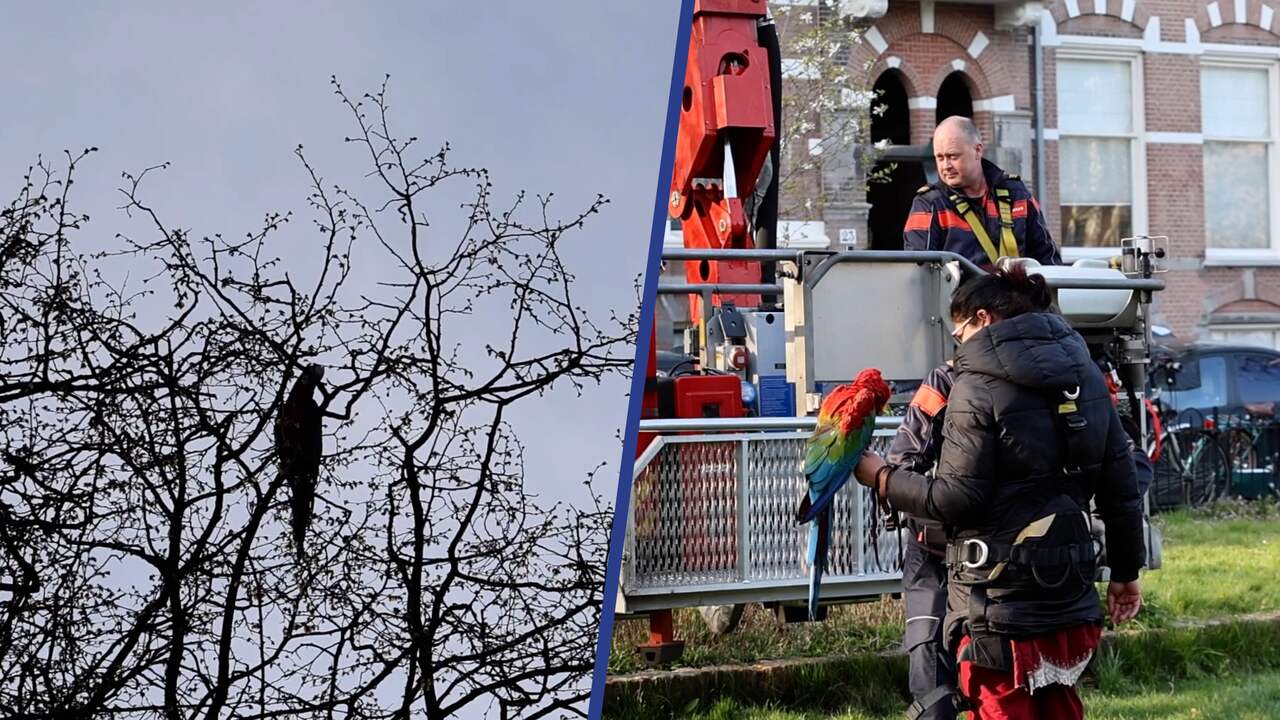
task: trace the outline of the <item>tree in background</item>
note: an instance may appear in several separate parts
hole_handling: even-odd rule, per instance
[[[860,29],[851,19],[841,16],[837,3],[824,1],[808,5],[782,6],[775,10],[783,57],[783,123],[779,138],[781,154],[779,218],[791,221],[823,221],[830,207],[865,203],[866,169],[875,164],[875,149],[868,144],[871,114],[876,111],[873,92],[864,84],[865,68],[850,68],[850,49],[862,42]],[[785,243],[787,230],[780,227],[779,234]]]
[[[574,279],[560,254],[565,239],[605,205],[604,197],[564,219],[553,218],[550,196],[496,203],[486,170],[452,165],[448,145],[429,153],[392,131],[385,91],[353,99],[334,81],[334,90],[353,118],[356,133],[346,140],[367,155],[371,173],[361,192],[326,183],[299,146],[295,154],[310,175],[310,235],[288,241],[293,214],[274,214],[244,237],[195,237],[146,203],[144,189],[161,167],[123,176],[124,208],[145,228],[140,236],[119,236],[116,250],[80,254],[72,238],[90,221],[71,205],[72,178],[90,150],[68,157],[64,170],[38,162],[0,218],[0,714],[10,717],[220,718],[307,717],[449,717],[465,710],[506,718],[583,714],[600,608],[610,509],[588,486],[582,505],[539,503],[525,488],[521,442],[508,421],[512,407],[559,388],[583,390],[631,367],[635,314],[595,321],[574,299]],[[279,464],[272,430],[293,384],[311,363],[326,370],[314,393],[323,422],[323,453],[305,551],[296,556],[290,528],[290,486]],[[466,191],[460,233],[447,235],[428,222],[426,196]]]

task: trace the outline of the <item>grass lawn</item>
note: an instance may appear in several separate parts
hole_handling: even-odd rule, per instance
[[[1089,717],[1119,718],[1196,717],[1280,717],[1280,623],[1268,620],[1252,620],[1165,629],[1127,630],[1108,638],[1093,666],[1092,681],[1098,689],[1085,691]],[[829,718],[900,718],[909,700],[905,686],[905,659],[862,655],[809,666],[785,680],[776,677],[767,685],[755,684],[684,696],[683,706],[673,706],[662,694],[618,697],[604,715],[611,720],[651,720],[655,718],[752,718],[778,720]],[[1214,712],[1208,701],[1219,702],[1231,711]]]
[[[1220,617],[1263,611],[1280,611],[1280,503],[1226,501],[1207,508],[1163,514],[1154,520],[1164,532],[1164,566],[1143,576],[1146,606],[1131,628],[1168,628],[1179,621]],[[833,607],[826,622],[783,625],[760,606],[749,606],[739,629],[726,637],[712,637],[694,610],[680,610],[675,613],[676,636],[686,641],[686,651],[676,666],[691,667],[789,657],[845,656],[894,648],[900,643],[903,614],[900,601],[885,599],[870,603]],[[620,621],[615,628],[609,671],[618,674],[642,669],[633,648],[647,639],[647,621],[641,619]]]
[[[1232,718],[1238,720],[1272,720],[1280,717],[1280,672],[1274,671],[1223,678],[1203,678],[1131,689],[1123,692],[1085,690],[1083,694],[1087,717],[1093,720],[1200,720],[1207,718]],[[886,713],[869,713],[858,710],[839,711],[833,714],[821,712],[799,712],[763,707],[745,707],[725,699],[704,710],[696,710],[689,717],[704,720],[901,720],[902,711],[900,707]]]
[[[900,645],[904,619],[901,601],[884,599],[866,603],[832,607],[825,622],[782,624],[761,605],[749,605],[737,630],[730,634],[718,637],[710,634],[700,616],[692,609],[677,610],[674,614],[675,636],[686,642],[685,652],[674,667],[691,667],[792,657],[845,656],[889,649]],[[610,659],[610,673],[626,673],[643,669],[635,652],[636,645],[647,642],[647,619],[619,621],[615,630]]]
[[[1084,697],[1089,717],[1104,720],[1186,720],[1206,718],[1236,718],[1242,720],[1269,720],[1280,717],[1280,671],[1218,678],[1205,678],[1142,688],[1126,693],[1100,692],[1086,692]]]
[[[1143,575],[1144,594],[1147,604],[1138,619],[1147,626],[1156,627],[1183,619],[1211,618],[1263,611],[1280,611],[1280,505],[1272,503],[1223,502],[1202,510],[1171,513],[1157,517],[1165,536],[1163,568]]]

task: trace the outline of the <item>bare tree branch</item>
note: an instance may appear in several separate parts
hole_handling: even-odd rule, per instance
[[[609,508],[587,482],[583,506],[541,503],[525,487],[524,450],[508,418],[512,407],[561,389],[579,393],[631,367],[635,312],[598,321],[579,304],[562,248],[608,201],[602,197],[561,219],[553,214],[552,197],[520,194],[499,207],[486,170],[452,165],[447,144],[423,156],[393,129],[386,89],[353,98],[334,79],[334,90],[357,130],[348,140],[368,158],[374,192],[329,185],[300,146],[295,153],[309,179],[305,229],[288,213],[271,214],[242,237],[196,237],[145,200],[145,189],[165,166],[122,175],[121,206],[136,227],[111,251],[82,255],[72,240],[90,221],[70,206],[72,180],[90,150],[68,156],[57,172],[42,159],[30,168],[16,197],[0,211],[0,715],[29,718],[108,716],[127,718],[444,718],[480,710],[500,718],[582,716],[599,617]],[[302,561],[290,551],[287,498],[270,429],[296,376],[312,362],[327,368],[319,398],[326,431],[317,505]],[[469,189],[455,231],[428,222],[430,200]]]

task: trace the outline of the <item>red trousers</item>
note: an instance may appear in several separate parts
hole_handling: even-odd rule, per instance
[[[997,671],[963,662],[959,670],[959,689],[973,709],[970,717],[974,720],[1082,720],[1084,716],[1083,705],[1074,687],[1056,684],[1040,688],[1033,695],[1023,686],[1016,687],[1013,673]]]
[[[1101,628],[1095,625],[1081,625],[1030,640],[1013,641],[1014,671],[999,671],[965,662],[959,664],[959,689],[973,709],[970,718],[976,720],[1082,720],[1084,716],[1083,705],[1074,687],[1061,684],[1052,684],[1041,687],[1032,694],[1024,683],[1018,682],[1019,674],[1037,668],[1043,659],[1050,659],[1054,664],[1070,666],[1087,657],[1097,646]],[[962,653],[970,639],[965,636],[957,650]]]

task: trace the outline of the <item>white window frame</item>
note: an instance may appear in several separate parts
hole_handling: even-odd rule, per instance
[[[1269,346],[1250,346],[1259,348],[1268,347],[1274,350],[1280,350],[1280,323],[1272,322],[1255,322],[1251,323],[1210,323],[1207,328],[1207,332],[1211,341],[1226,344],[1238,344],[1238,341],[1213,338],[1213,333],[1250,332],[1271,332],[1273,336],[1273,344]]]
[[[1058,102],[1058,182],[1059,194],[1058,201],[1059,217],[1062,213],[1061,190],[1061,139],[1074,137],[1089,138],[1117,138],[1130,140],[1131,156],[1131,232],[1133,236],[1146,235],[1148,230],[1147,183],[1145,128],[1145,93],[1143,79],[1142,53],[1140,48],[1104,48],[1091,45],[1073,45],[1065,43],[1055,50],[1055,75],[1058,62],[1065,61],[1127,61],[1130,66],[1131,110],[1133,114],[1130,133],[1074,133],[1061,127],[1060,98]],[[1063,245],[1064,238],[1059,237],[1061,223],[1050,230],[1058,244],[1064,261],[1069,263],[1083,258],[1108,258],[1118,253],[1120,238],[1116,238],[1116,247],[1084,247]],[[1055,90],[1059,87],[1055,76]]]
[[[1262,69],[1268,71],[1269,107],[1268,127],[1270,136],[1266,141],[1270,146],[1268,154],[1268,180],[1270,247],[1258,249],[1252,248],[1212,248],[1208,246],[1207,209],[1207,196],[1201,199],[1206,202],[1205,217],[1205,265],[1280,265],[1280,197],[1277,193],[1277,185],[1280,181],[1280,138],[1277,129],[1280,125],[1280,66],[1275,59],[1261,58],[1255,54],[1234,54],[1225,52],[1202,56],[1200,63],[1201,70],[1207,66],[1235,68]],[[1257,142],[1252,140],[1213,136],[1205,134],[1203,142]],[[1201,108],[1201,120],[1203,129],[1203,108]]]

